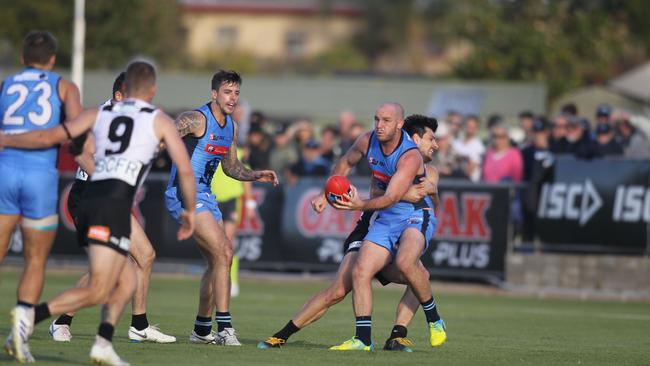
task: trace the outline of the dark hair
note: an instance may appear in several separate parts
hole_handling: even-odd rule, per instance
[[[114,82],[112,91],[112,95],[114,96],[116,92],[124,90],[125,84],[126,72],[121,72],[117,77]]]
[[[521,119],[526,118],[532,119],[534,118],[534,114],[530,111],[521,111],[518,117]]]
[[[566,103],[568,104],[564,104],[561,108],[561,112],[562,114],[566,114],[574,116],[577,116],[578,112],[577,106],[573,103]]]
[[[154,85],[156,81],[156,72],[153,65],[145,61],[132,61],[127,67],[125,74],[125,89],[128,93],[132,93]]]
[[[51,33],[47,31],[39,31],[35,30],[29,32],[25,37],[23,43],[22,57],[25,65],[38,64],[44,64],[48,62],[52,56],[56,54],[57,50],[57,41]]]
[[[339,135],[339,129],[334,125],[328,125],[323,128],[322,133],[323,134],[328,131],[332,133],[334,136],[338,137]]]
[[[213,75],[211,83],[211,90],[218,90],[220,86],[226,83],[231,83],[241,85],[242,81],[241,76],[237,72],[230,70],[231,71],[220,70]]]
[[[415,134],[421,137],[426,133],[425,129],[429,128],[435,133],[439,124],[435,118],[417,114],[407,116],[406,118],[403,127],[403,128],[411,137]]]

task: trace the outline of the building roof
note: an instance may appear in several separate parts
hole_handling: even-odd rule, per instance
[[[343,16],[358,16],[362,14],[362,9],[355,3],[348,1],[299,0],[179,0],[179,4],[184,11],[201,12],[240,13],[275,14],[302,15],[333,14]]]
[[[609,86],[614,90],[626,96],[650,105],[650,61],[621,75],[613,79],[608,82]]]

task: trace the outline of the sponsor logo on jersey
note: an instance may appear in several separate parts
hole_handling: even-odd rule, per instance
[[[216,138],[215,139],[215,134],[213,133],[211,133],[209,138],[211,139],[209,140],[215,140]]]
[[[97,240],[101,242],[107,243],[109,241],[110,237],[110,228],[103,226],[96,225],[94,226],[90,226],[89,230],[88,231],[88,238],[91,239]]]
[[[217,145],[207,144],[204,150],[206,152],[210,154],[223,156],[227,154],[229,152],[230,148],[231,147],[225,146],[221,146]]]
[[[388,183],[390,182],[391,176],[387,175],[375,170],[372,170],[372,176],[377,180],[384,183]]]
[[[373,158],[375,157],[370,156],[368,159],[370,165],[373,165],[386,166],[386,164],[384,161],[380,161],[380,160]]]

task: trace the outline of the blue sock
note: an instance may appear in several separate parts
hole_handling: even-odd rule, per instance
[[[231,320],[231,316],[229,312],[216,312],[215,317],[215,319],[217,323],[218,328],[218,332],[220,332],[224,330],[222,329],[228,328],[232,328]]]
[[[427,323],[435,322],[441,319],[437,311],[437,307],[432,296],[431,299],[425,302],[421,303],[422,307],[424,311]]]
[[[209,335],[212,329],[212,318],[208,317],[197,316],[195,322],[194,330],[197,335],[201,336],[205,336]]]
[[[362,341],[366,346],[370,346],[371,342],[371,329],[372,325],[371,316],[357,316],[356,319],[356,338]]]

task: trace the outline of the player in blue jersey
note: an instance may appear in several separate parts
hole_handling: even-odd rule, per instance
[[[194,235],[200,251],[207,261],[207,268],[202,277],[200,287],[199,306],[194,328],[190,336],[190,341],[194,343],[231,345],[236,346],[240,345],[231,322],[230,306],[230,272],[233,254],[232,244],[226,236],[223,225],[222,216],[210,187],[213,174],[220,163],[226,175],[241,181],[254,181],[278,184],[276,173],[270,170],[254,171],[247,168],[237,159],[237,125],[231,116],[238,102],[242,80],[237,72],[220,70],[213,77],[211,83],[211,101],[195,110],[181,113],[176,120],[177,129],[184,141],[189,153],[197,185],[196,228]],[[182,208],[180,192],[177,187],[176,169],[173,165],[165,197],[167,209],[174,218],[178,219],[178,214]],[[217,333],[212,331],[212,312],[216,308]]]
[[[356,151],[358,161],[365,153],[372,169],[371,199],[362,200],[356,193],[356,188],[352,187],[352,192],[347,201],[338,201],[333,204],[338,209],[351,210],[374,211],[369,230],[362,243],[352,274],[354,305],[356,320],[356,335],[351,339],[338,346],[333,346],[331,350],[373,350],[374,346],[371,340],[372,289],[371,284],[372,278],[383,268],[392,262],[406,281],[416,297],[421,303],[432,333],[436,322],[440,321],[429,284],[428,279],[424,279],[419,268],[419,259],[427,245],[425,234],[431,227],[431,209],[425,200],[415,203],[400,201],[412,184],[418,182],[425,173],[423,160],[416,146],[403,130],[404,118],[403,108],[397,103],[385,103],[375,112],[375,131],[356,141],[351,150]]]
[[[363,239],[367,234],[373,212],[364,212],[354,229],[344,242],[344,258],[340,264],[336,277],[328,288],[316,293],[282,329],[258,344],[258,348],[265,349],[283,346],[290,336],[322,317],[329,308],[343,300],[352,289],[352,270],[356,261]],[[407,329],[420,303],[408,287],[398,306],[395,325],[383,349],[411,352],[412,343],[407,337]],[[418,115],[413,115],[405,118],[404,129],[416,144],[425,162],[430,161],[437,146],[434,135],[438,123],[435,119]],[[425,194],[430,196],[425,198],[430,207],[438,203],[437,192],[438,174],[434,168],[427,164],[426,180],[420,184],[412,186],[402,199],[414,203],[420,201]],[[349,150],[337,164],[333,171],[345,175],[361,159],[356,150]],[[384,286],[390,282],[405,283],[405,281],[393,265],[388,265],[376,277]],[[443,329],[432,333],[432,346],[442,345],[446,336]],[[325,197],[322,192],[312,203],[316,212],[322,212],[326,204]],[[435,231],[435,217],[431,215],[430,224],[426,231],[425,240],[427,244]],[[420,262],[418,268],[424,280],[429,281],[429,273]],[[381,190],[374,190],[375,195],[383,194]],[[368,135],[362,138],[368,140]],[[414,223],[416,229],[418,224]]]
[[[43,287],[45,263],[54,239],[58,222],[57,210],[58,174],[57,170],[58,146],[38,150],[6,149],[0,151],[0,232],[0,261],[5,257],[13,229],[20,224],[23,238],[25,263],[17,294],[17,306],[32,308],[38,301]],[[13,134],[51,128],[60,124],[63,119],[76,117],[82,110],[78,88],[52,71],[56,61],[57,41],[48,31],[30,31],[24,39],[21,59],[25,69],[5,79],[0,87],[0,133]]]

